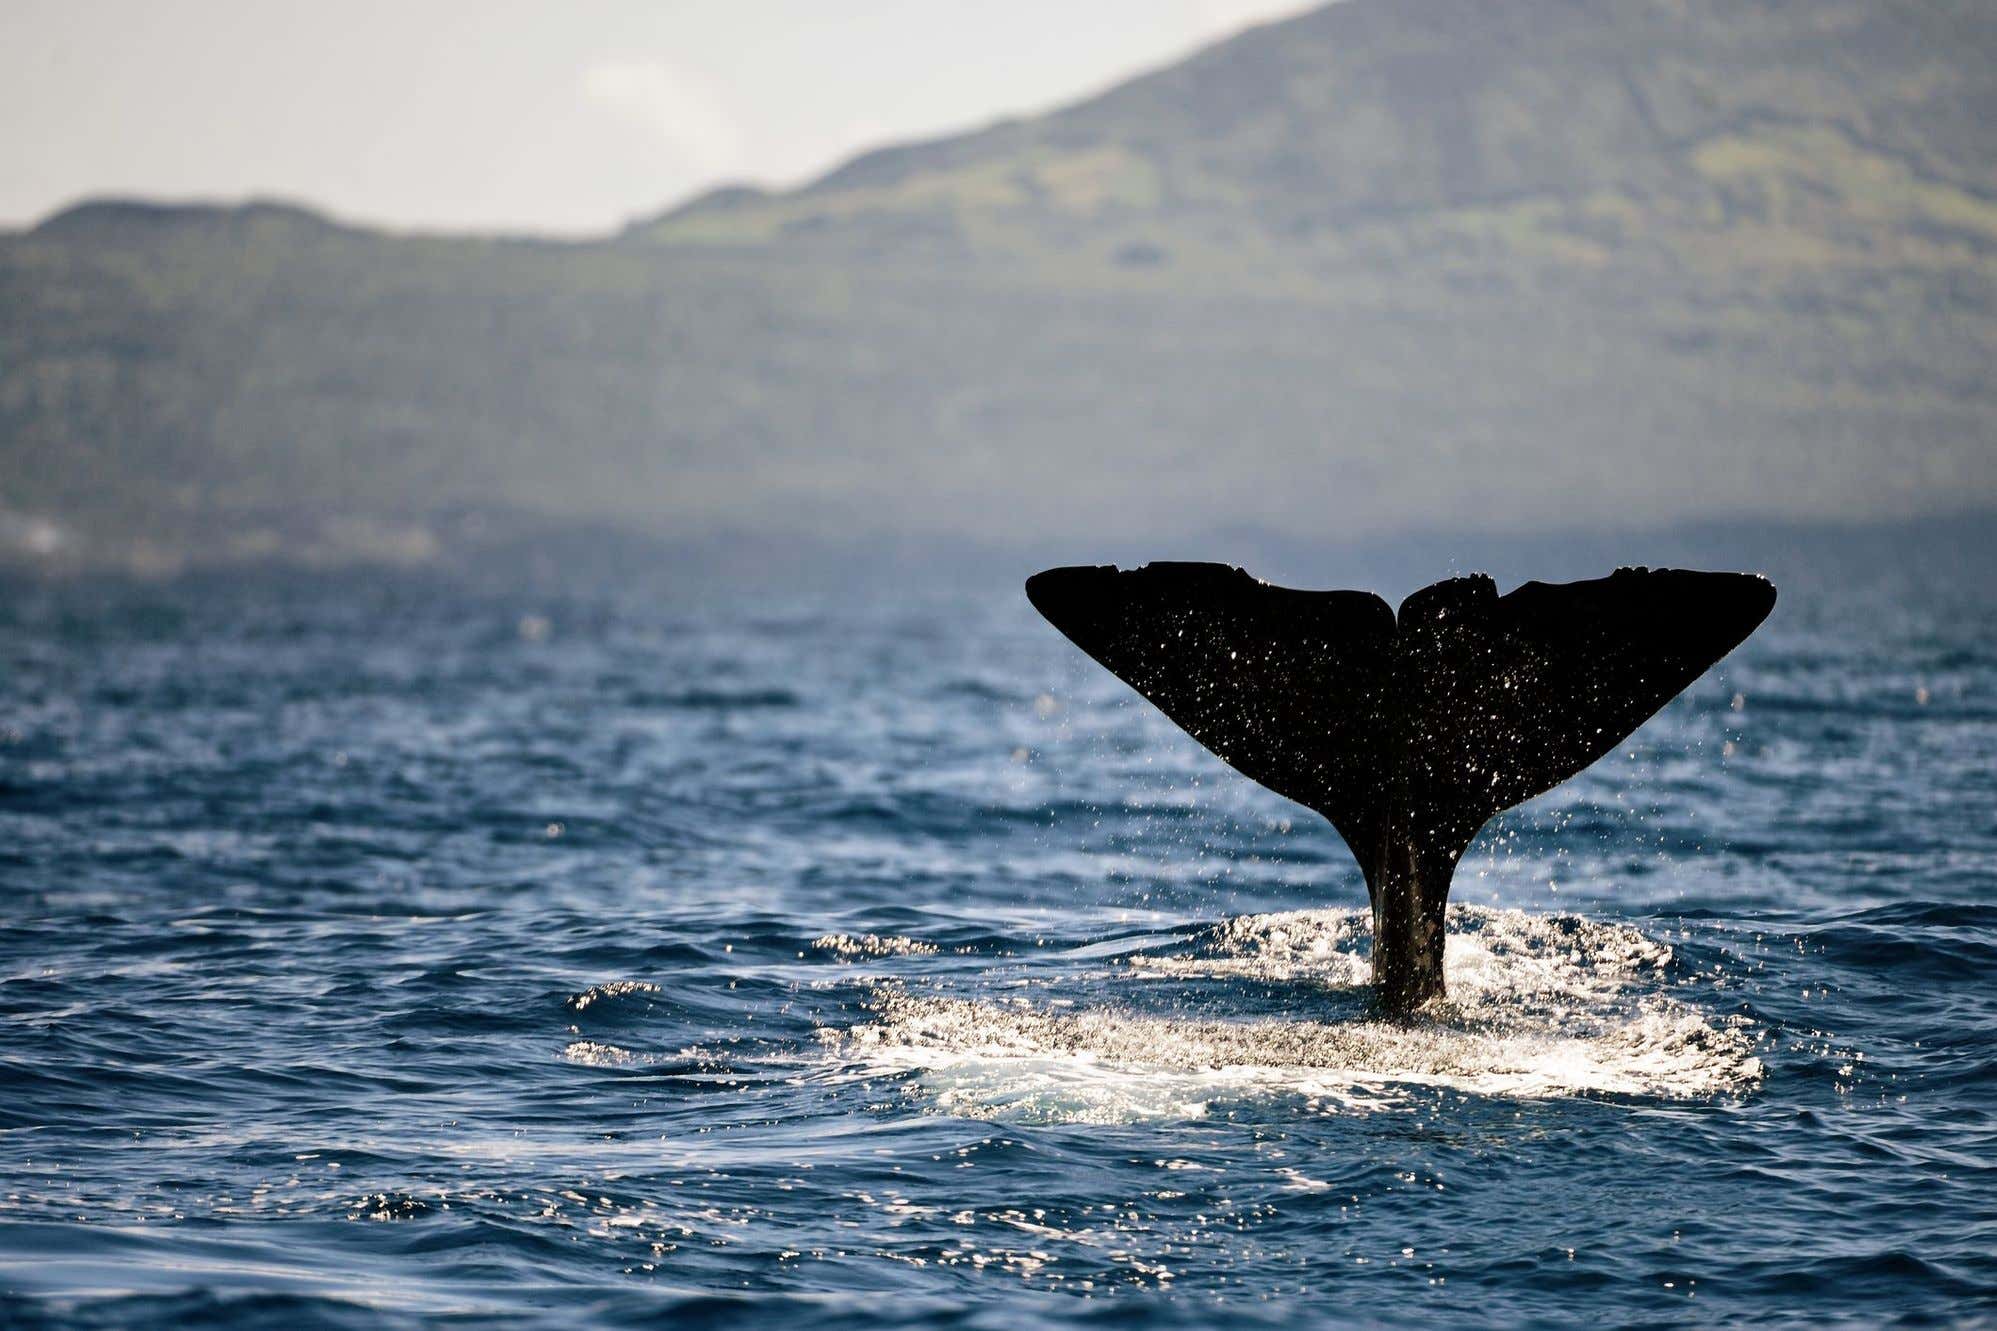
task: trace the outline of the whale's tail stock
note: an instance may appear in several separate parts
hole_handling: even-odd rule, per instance
[[[1064,634],[1239,772],[1329,818],[1358,859],[1367,883],[1374,921],[1374,978],[1383,1005],[1406,1011],[1442,993],[1443,920],[1453,869],[1489,817],[1560,783],[1601,757],[1752,632],[1775,604],[1775,587],[1759,575],[1622,568],[1607,578],[1564,584],[1528,583],[1501,597],[1487,575],[1448,579],[1410,595],[1396,613],[1371,592],[1286,590],[1219,563],[1155,563],[1141,568],[1069,567],[1038,573],[1025,584],[1031,603]]]

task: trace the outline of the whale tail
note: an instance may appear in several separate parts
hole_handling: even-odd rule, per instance
[[[1488,575],[1449,579],[1413,593],[1396,613],[1372,593],[1283,589],[1219,563],[1156,563],[1137,569],[1058,567],[1027,580],[1027,597],[1058,629],[1237,771],[1328,818],[1360,861],[1373,907],[1375,983],[1384,1004],[1406,1010],[1442,992],[1442,917],[1455,864],[1488,818],[1569,778],[1605,754],[1753,631],[1773,608],[1776,589],[1759,575],[1624,568],[1605,578],[1566,584],[1528,583],[1501,597]]]

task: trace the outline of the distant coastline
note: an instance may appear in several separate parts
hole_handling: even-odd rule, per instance
[[[1317,550],[1469,552],[1526,539],[1457,533],[1597,531],[1611,561],[1702,546],[1644,535],[1699,528],[1918,532],[1931,520],[1979,550],[1960,514],[1997,511],[1997,136],[1997,9],[1965,6],[1698,4],[1678,17],[1648,5],[1350,1],[1263,26],[1057,112],[866,153],[799,190],[722,190],[596,241],[387,233],[294,204],[89,200],[0,240],[0,556],[15,572],[167,578],[216,569],[572,570],[660,564],[687,578],[772,579],[900,565],[1007,567],[1008,554],[1237,557],[1307,580]]]
[[[1370,541],[1311,541],[1242,528],[1163,534],[1151,542],[1068,540],[1004,546],[942,536],[856,533],[844,541],[737,533],[694,539],[582,520],[553,521],[528,515],[468,514],[322,529],[289,546],[277,538],[182,552],[146,547],[137,557],[92,559],[72,550],[53,556],[0,545],[0,582],[21,589],[195,587],[219,581],[298,586],[373,582],[485,592],[523,590],[589,598],[634,591],[650,595],[1014,595],[1020,580],[1048,560],[1133,566],[1156,559],[1199,558],[1239,564],[1262,578],[1298,586],[1361,586],[1396,594],[1453,572],[1489,571],[1503,584],[1597,576],[1618,566],[1642,564],[1765,572],[1796,592],[1884,590],[1915,580],[1976,601],[1997,597],[1997,510],[1974,510],[1909,520],[1810,522],[1739,518],[1646,529],[1511,533],[1429,531]],[[18,536],[18,525],[0,519],[0,537]]]

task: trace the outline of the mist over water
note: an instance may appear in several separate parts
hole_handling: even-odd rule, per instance
[[[1380,1020],[1365,990],[1368,924],[1359,872],[1327,824],[1232,774],[1036,618],[1019,595],[734,604],[478,595],[415,585],[241,585],[183,589],[31,588],[0,603],[0,1284],[7,1321],[356,1325],[450,1315],[483,1322],[974,1325],[1489,1321],[1975,1323],[1997,1316],[1997,1085],[1988,1034],[1997,1015],[1997,608],[1978,586],[1861,597],[1789,590],[1765,629],[1589,773],[1487,827],[1458,872],[1447,954],[1450,1001],[1411,1026]]]

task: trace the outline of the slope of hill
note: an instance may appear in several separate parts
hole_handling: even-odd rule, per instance
[[[1188,60],[1062,112],[961,137],[869,153],[792,195],[725,190],[632,230],[640,239],[750,244],[843,237],[866,249],[919,237],[978,251],[1080,248],[1141,263],[1165,261],[1174,242],[1210,258],[1275,247],[1285,259],[1452,253],[1595,264],[1645,257],[1712,263],[1957,262],[1997,244],[1997,85],[1986,65],[1997,44],[1997,11],[1972,3],[1663,4],[1653,0],[1412,0],[1392,5],[1361,0],[1253,30]]]
[[[1082,557],[1113,544],[1224,557],[1231,532],[1345,542],[1408,532],[1632,528],[1731,517],[1873,521],[1997,504],[1997,106],[1997,11],[1980,4],[1767,0],[1349,0],[1242,36],[1072,108],[963,136],[869,153],[795,193],[725,190],[595,245],[380,235],[277,204],[209,210],[94,203],[0,241],[0,551],[33,568],[179,568],[250,562],[450,564],[483,557],[501,533],[537,549],[565,524],[603,524],[730,562],[786,543],[965,542]]]

